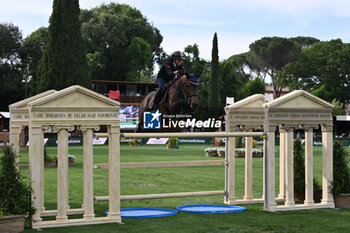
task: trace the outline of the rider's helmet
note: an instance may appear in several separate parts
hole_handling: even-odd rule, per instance
[[[174,53],[173,51],[172,58],[173,59],[183,60],[184,58],[183,57],[183,53],[179,51],[175,51]]]

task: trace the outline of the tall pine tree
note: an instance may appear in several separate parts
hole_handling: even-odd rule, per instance
[[[217,33],[214,34],[212,51],[211,70],[211,76],[209,82],[209,116],[211,117],[215,117],[219,116],[220,112],[219,95],[219,63],[218,48]]]
[[[79,0],[54,0],[53,5],[53,10],[50,20],[48,40],[39,64],[37,74],[38,79],[37,92],[39,93],[51,89],[59,90],[69,86],[76,84],[90,88],[91,82],[88,72],[87,62],[84,44],[81,35],[81,25],[79,19],[80,10],[79,5]]]

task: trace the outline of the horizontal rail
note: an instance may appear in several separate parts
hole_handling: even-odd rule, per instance
[[[264,132],[201,132],[191,133],[193,132],[185,133],[172,133],[168,132],[170,133],[126,133],[122,134],[122,137],[129,138],[167,138],[171,137],[186,138],[193,138],[218,137],[255,137],[264,136]],[[108,133],[96,133],[95,135],[98,137],[108,137]]]
[[[202,196],[219,195],[225,195],[225,191],[223,190],[219,190],[215,191],[208,191],[192,192],[172,193],[156,194],[136,195],[125,195],[120,196],[121,201],[122,200],[137,200],[152,199],[167,198],[186,197]],[[102,201],[107,201],[109,200],[109,196],[98,196],[93,199],[97,202]]]
[[[152,162],[140,162],[122,163],[120,164],[121,168],[152,168],[171,167],[183,167],[204,166],[217,166],[221,165],[225,163],[225,160],[200,160],[198,161],[172,161]],[[97,167],[104,169],[108,169],[108,163],[98,163],[93,165]]]
[[[68,209],[67,211],[67,215],[73,215],[82,214],[84,213],[84,209],[80,208],[76,209]],[[40,213],[42,217],[43,216],[56,216],[57,214],[57,210],[45,210]]]

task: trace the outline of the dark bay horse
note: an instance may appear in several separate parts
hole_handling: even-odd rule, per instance
[[[196,111],[199,101],[199,78],[200,74],[187,74],[189,75],[184,75],[179,78],[169,81],[164,89],[168,89],[167,93],[164,95],[162,100],[157,107],[162,114],[172,115],[177,114],[192,114]],[[153,101],[156,91],[152,91],[154,92],[149,93],[141,103],[139,110],[139,121],[137,131],[142,133],[143,129],[143,113],[148,110],[149,107]]]

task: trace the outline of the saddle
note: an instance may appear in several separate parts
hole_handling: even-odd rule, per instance
[[[172,80],[171,80],[165,83],[165,86],[164,84],[163,88],[161,92],[162,96],[161,102],[160,100],[159,105],[163,104],[164,102],[165,104],[168,96],[168,93],[172,85],[176,80],[174,79]]]

